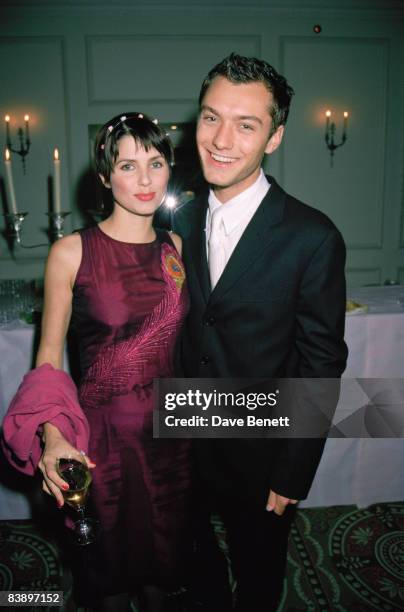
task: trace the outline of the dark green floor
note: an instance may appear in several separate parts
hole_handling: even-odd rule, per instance
[[[297,612],[309,610],[317,611],[364,612],[375,610],[390,612],[404,610],[404,502],[375,505],[361,511],[353,506],[298,510],[292,530],[289,547],[287,577],[280,611]],[[32,521],[2,521],[0,525],[0,590],[55,590],[64,589],[70,602],[64,609],[69,612],[76,609],[71,599],[68,573],[63,571],[56,545],[51,542],[50,530],[35,527]],[[214,523],[220,541],[225,547],[225,535],[220,522]]]
[[[293,528],[289,547],[287,581],[282,610],[293,612],[306,610],[364,612],[370,610],[381,610],[390,612],[404,610],[404,502],[370,506],[367,510],[347,506],[302,510],[298,512]]]

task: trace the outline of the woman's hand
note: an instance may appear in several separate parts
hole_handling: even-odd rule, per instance
[[[45,492],[55,497],[58,507],[61,508],[64,504],[64,500],[61,489],[67,490],[69,486],[58,474],[56,469],[57,461],[60,457],[67,456],[77,457],[81,461],[83,456],[89,468],[94,468],[95,464],[85,455],[70,444],[62,435],[56,427],[49,423],[44,423],[44,440],[45,444],[44,451],[40,460],[38,466],[43,475],[43,479],[42,487]]]

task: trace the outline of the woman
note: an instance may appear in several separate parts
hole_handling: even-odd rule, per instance
[[[93,559],[81,577],[97,611],[129,609],[128,593],[137,592],[140,610],[162,611],[165,592],[178,586],[185,550],[189,482],[188,441],[154,440],[152,436],[153,378],[172,376],[174,345],[188,305],[183,268],[180,258],[181,242],[179,236],[153,229],[153,215],[165,198],[173,157],[172,146],[161,128],[143,114],[132,113],[114,118],[100,130],[95,143],[95,161],[98,174],[104,186],[112,191],[113,213],[98,225],[63,238],[53,245],[46,266],[44,316],[37,366],[48,364],[61,369],[63,347],[70,320],[77,334],[82,375],[78,396],[90,428],[89,452],[86,460],[92,471],[91,499],[102,529]],[[59,508],[64,504],[61,490],[66,484],[55,471],[56,458],[69,452],[78,453],[51,422],[43,428],[44,450],[39,466],[43,474],[45,490],[56,498]]]

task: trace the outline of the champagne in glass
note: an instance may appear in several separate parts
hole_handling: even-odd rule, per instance
[[[78,512],[80,518],[75,524],[75,528],[76,542],[81,545],[93,543],[96,539],[97,535],[97,523],[93,520],[85,517],[85,506],[89,487],[91,483],[92,479],[91,473],[85,461],[84,457],[68,456],[59,458],[57,464],[57,471],[60,477],[66,481],[70,488],[66,491],[62,489],[62,493],[66,503]]]
[[[65,458],[59,458],[58,467],[58,473],[67,483],[70,488],[66,491],[62,490],[63,497],[68,505],[79,511],[85,508],[85,504],[88,492],[88,488],[91,483],[92,479],[90,471],[86,465],[79,460],[72,458]]]

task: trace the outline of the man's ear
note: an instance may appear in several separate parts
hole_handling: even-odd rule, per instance
[[[265,151],[266,154],[270,154],[274,152],[280,145],[281,144],[284,132],[284,125],[280,125],[277,129],[272,135],[268,141]]]
[[[104,176],[103,175],[99,173],[99,177],[104,187],[109,188],[111,188],[110,182],[106,180]]]

